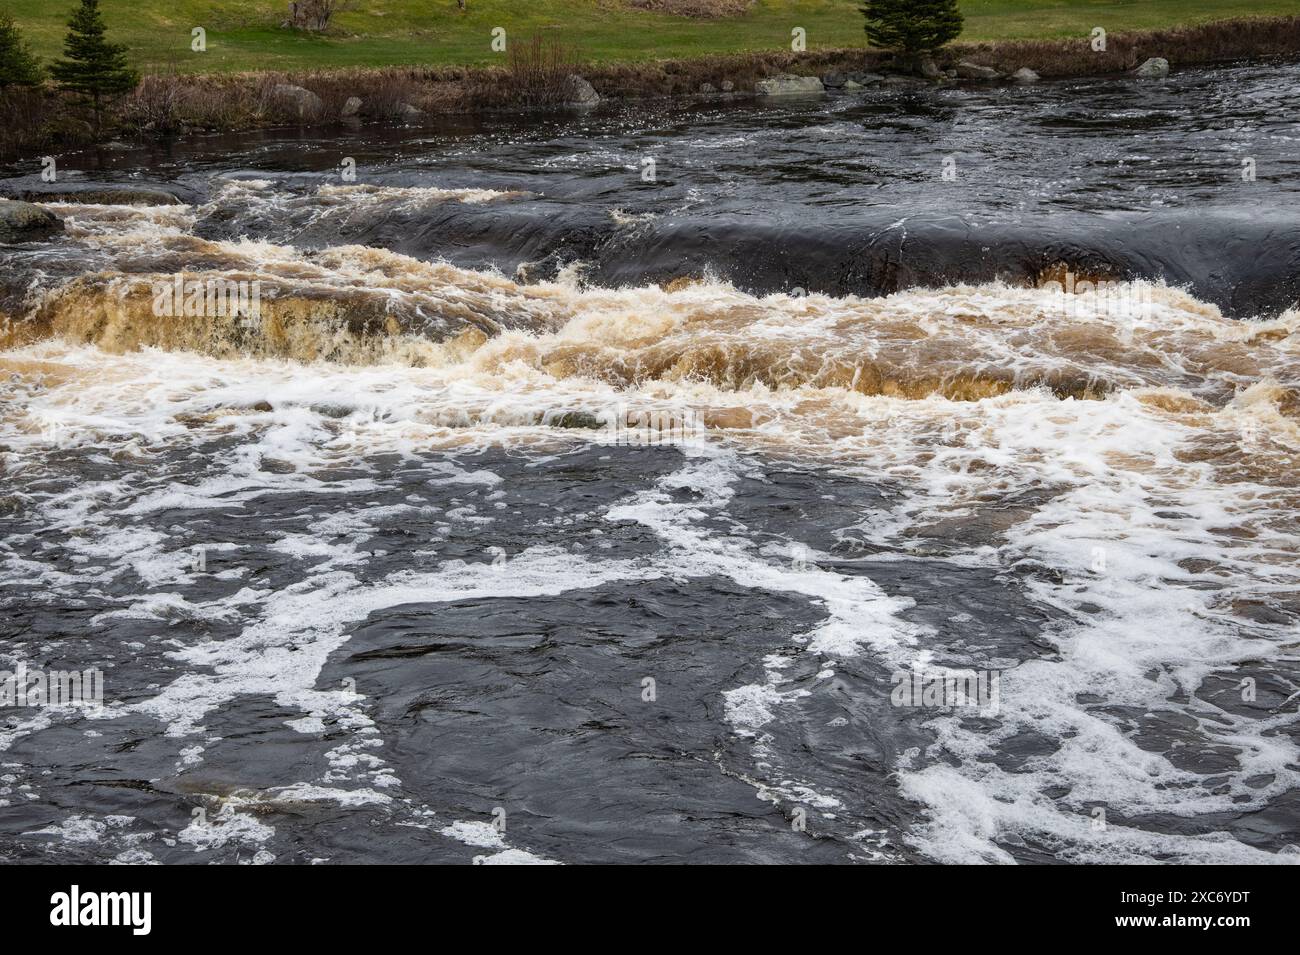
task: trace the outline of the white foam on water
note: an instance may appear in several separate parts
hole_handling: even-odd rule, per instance
[[[222,803],[217,813],[194,817],[191,824],[177,834],[177,841],[193,846],[196,853],[224,847],[231,843],[257,847],[274,836],[274,828],[259,821],[251,814],[239,811],[237,806],[241,801],[233,798]]]
[[[1294,744],[1277,731],[1294,722],[1294,713],[1235,715],[1194,694],[1211,673],[1293,658],[1294,628],[1249,621],[1233,612],[1232,599],[1300,590],[1300,538],[1287,512],[1296,505],[1295,487],[1278,486],[1274,478],[1225,480],[1221,463],[1192,452],[1218,432],[1229,451],[1237,439],[1237,406],[1188,416],[1164,411],[1151,392],[1124,392],[1100,402],[1051,402],[1023,394],[981,403],[985,423],[955,456],[1000,460],[999,478],[1014,476],[1019,485],[1053,491],[1007,531],[1006,561],[1030,558],[1056,570],[1063,579],[1035,577],[1030,585],[1034,598],[1066,615],[1048,634],[1058,651],[1002,672],[1000,716],[991,727],[946,716],[929,722],[938,737],[920,761],[903,760],[902,790],[926,806],[933,821],[913,834],[913,845],[941,861],[1010,861],[1006,846],[1029,841],[1072,861],[1121,862],[1163,857],[1184,861],[1283,861],[1216,832],[1204,836],[1162,835],[1124,824],[1127,818],[1162,814],[1184,819],[1215,812],[1234,814],[1262,805],[1300,783]],[[918,490],[909,504],[915,519],[956,511],[979,515],[973,499],[990,481],[935,457],[928,468],[908,470]],[[1080,699],[1090,694],[1139,713],[1164,712],[1171,723],[1192,722],[1172,751],[1153,752],[1141,745],[1132,719],[1117,718]],[[1051,739],[1054,751],[1030,758],[1013,772],[994,763],[1001,745],[1027,732]],[[1198,774],[1171,761],[1185,744],[1192,752],[1233,751],[1232,767]],[[1109,815],[1104,829],[1094,826],[1092,811],[1100,805]],[[1294,453],[1294,444],[1258,450],[1258,455]],[[1223,534],[1232,527],[1254,527],[1248,538]],[[1180,694],[1193,694],[1195,706],[1174,702]],[[957,768],[942,764],[943,755],[957,758]],[[1274,433],[1284,443],[1294,426]]]
[[[543,858],[519,849],[509,849],[490,855],[474,857],[473,864],[478,865],[560,865],[560,862]]]
[[[288,786],[276,787],[262,791],[265,799],[271,802],[331,802],[347,808],[371,805],[387,805],[393,802],[392,796],[369,789],[345,789],[302,783],[296,783]]]
[[[60,824],[26,832],[22,835],[42,835],[58,837],[62,841],[70,843],[91,843],[100,841],[109,827],[106,822],[79,815],[74,815],[67,818]]]
[[[498,850],[490,855],[477,855],[472,860],[474,865],[558,865],[562,863],[544,858],[523,850],[510,847],[502,833],[494,826],[488,822],[460,820],[438,830],[442,836],[462,842],[469,847]]]
[[[502,849],[507,848],[507,843],[497,828],[490,823],[479,821],[457,821],[440,830],[440,834],[459,841],[476,848]]]

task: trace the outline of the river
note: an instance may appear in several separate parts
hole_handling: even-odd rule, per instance
[[[174,204],[49,201],[67,231],[51,241],[1,247],[0,467],[0,669],[102,673],[99,705],[0,707],[0,859],[11,861],[221,863],[400,862],[1300,862],[1300,479],[1300,63],[1182,71],[1163,83],[1086,79],[1025,87],[885,88],[786,103],[642,103],[550,117],[482,116],[427,124],[201,135],[62,156],[56,185],[14,166],[0,188],[11,194],[130,185],[171,191]],[[905,693],[938,678],[979,688],[979,700]]]

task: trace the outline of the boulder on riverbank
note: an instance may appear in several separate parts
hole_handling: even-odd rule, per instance
[[[1146,60],[1134,71],[1137,77],[1145,79],[1163,79],[1169,75],[1169,64],[1166,58],[1154,57]]]
[[[0,199],[0,242],[12,243],[42,240],[62,232],[64,228],[62,220],[52,212],[37,205],[19,201]]]
[[[773,97],[799,95],[815,95],[824,93],[825,89],[820,78],[813,76],[799,76],[786,74],[758,81],[755,88],[758,95],[765,97]]]
[[[355,117],[359,112],[363,104],[362,98],[351,96],[346,101],[342,109],[340,114],[342,118],[348,118]]]
[[[579,75],[571,73],[566,80],[565,97],[565,105],[572,108],[590,108],[596,106],[601,98],[594,88],[586,79]]]
[[[967,61],[961,61],[956,64],[956,70],[959,78],[989,81],[1000,79],[1003,75],[996,69]]]
[[[303,87],[285,83],[279,83],[272,88],[271,96],[276,106],[301,120],[316,118],[324,111],[324,104],[318,95]]]
[[[1011,78],[1015,83],[1025,85],[1039,82],[1040,78],[1036,72],[1026,67],[1022,67],[1011,74]]]

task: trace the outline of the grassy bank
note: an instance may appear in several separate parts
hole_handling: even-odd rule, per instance
[[[112,39],[130,46],[133,62],[144,71],[223,72],[444,64],[483,66],[502,63],[503,55],[490,50],[491,29],[501,27],[519,38],[540,30],[550,32],[594,63],[631,62],[735,53],[789,50],[792,27],[805,28],[810,52],[865,45],[856,0],[757,0],[741,15],[706,20],[635,9],[636,0],[467,0],[467,12],[460,12],[455,0],[356,0],[355,9],[338,14],[329,36],[308,35],[281,28],[289,4],[283,0],[101,0]],[[1109,33],[1159,29],[1233,17],[1296,14],[1296,0],[962,0],[965,21],[964,42],[1081,37],[1099,25]],[[59,54],[72,0],[0,0],[0,6],[12,13],[38,54],[47,60]],[[207,33],[207,52],[191,52],[191,29],[201,26]]]

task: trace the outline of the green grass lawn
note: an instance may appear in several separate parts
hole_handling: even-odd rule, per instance
[[[857,0],[762,0],[745,16],[724,20],[693,20],[629,10],[621,0],[468,0],[469,13],[460,13],[454,0],[354,0],[352,10],[338,15],[331,36],[302,35],[279,27],[288,13],[288,0],[101,0],[111,39],[128,45],[134,63],[145,71],[172,68],[189,72],[413,64],[485,64],[504,59],[490,49],[491,29],[504,26],[509,36],[522,38],[539,29],[550,30],[578,48],[585,60],[630,61],[707,53],[788,49],[793,26],[806,29],[809,49],[865,45]],[[1112,31],[1155,28],[1233,16],[1295,14],[1298,0],[963,0],[966,40],[1084,36],[1096,25]],[[36,50],[46,60],[59,55],[67,19],[77,0],[0,0],[0,8],[10,11]],[[190,52],[191,28],[203,27],[207,34],[207,53]]]

